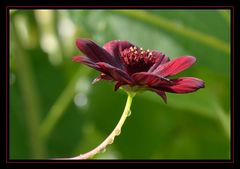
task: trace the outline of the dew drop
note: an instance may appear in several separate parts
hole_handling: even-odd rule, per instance
[[[129,117],[131,115],[131,111],[130,109],[127,116]]]
[[[120,135],[121,133],[121,129],[117,129],[116,132],[116,136]]]
[[[114,142],[114,138],[112,138],[109,140],[109,144],[112,144]]]
[[[99,151],[102,153],[106,152],[106,148],[103,148]]]

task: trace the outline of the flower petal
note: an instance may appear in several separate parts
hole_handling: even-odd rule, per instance
[[[84,64],[97,70],[101,71],[98,65],[96,65],[96,63],[92,61],[92,60],[87,57],[83,56],[74,56],[73,58],[72,56],[72,61],[79,62]]]
[[[92,84],[94,84],[99,81],[103,79],[106,80],[113,80],[112,77],[103,73],[102,73],[92,81]]]
[[[158,69],[159,65],[161,65],[165,63],[170,61],[169,57],[162,53],[163,52],[155,51],[151,51],[152,54],[155,59],[155,57],[157,58],[156,63],[152,65],[148,71],[149,72],[153,72],[157,67]]]
[[[114,80],[129,84],[132,84],[133,82],[132,78],[130,77],[129,76],[127,73],[122,70],[112,66],[104,62],[97,62],[99,63],[95,63],[102,69],[102,72],[112,77]]]
[[[76,42],[77,47],[88,57],[93,61],[96,62],[105,62],[116,67],[121,67],[121,64],[119,65],[112,55],[107,52],[106,50],[99,46],[97,44],[90,40],[86,39],[77,39]]]
[[[173,79],[171,80],[173,84],[168,86],[165,86],[160,88],[161,90],[173,93],[188,93],[193,92],[201,88],[204,88],[204,81],[203,81],[200,79],[192,77],[183,77],[181,78]]]
[[[154,73],[155,73],[164,77],[177,74],[178,73],[186,69],[192,65],[196,60],[196,58],[192,56],[184,56],[177,58],[162,65],[161,65],[156,69],[155,69]]]
[[[117,91],[119,88],[120,87],[126,83],[119,82],[118,81],[115,85],[114,91]]]
[[[170,80],[165,78],[158,75],[147,72],[142,72],[138,73],[134,73],[131,77],[136,81],[134,82],[138,85],[146,85],[150,87],[156,87],[164,85],[168,85],[172,82]]]
[[[134,45],[129,42],[125,40],[126,41],[116,40],[112,40],[114,41],[110,41],[106,43],[103,47],[106,51],[108,51],[113,57],[114,55],[114,57],[116,61],[120,66],[121,64],[123,69],[123,62],[121,58],[121,53],[124,49],[129,48]]]
[[[160,96],[161,96],[161,97],[166,104],[167,104],[167,97],[165,92],[157,89],[151,88],[149,89],[155,92]]]

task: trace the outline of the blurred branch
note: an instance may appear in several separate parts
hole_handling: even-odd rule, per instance
[[[26,108],[25,114],[27,129],[29,133],[31,150],[31,154],[33,158],[42,158],[44,155],[44,145],[42,141],[39,136],[40,109],[39,100],[40,100],[39,96],[37,92],[37,86],[35,82],[34,77],[33,71],[29,62],[27,54],[25,53],[22,45],[20,41],[18,32],[16,30],[16,26],[14,20],[14,16],[10,22],[11,26],[11,30],[10,35],[12,39],[13,49],[15,50],[10,51],[14,57],[16,64],[16,70],[17,78],[19,82],[20,86],[20,90],[22,91],[23,100],[25,104]]]
[[[59,120],[63,115],[70,102],[74,96],[75,92],[75,86],[77,82],[80,78],[81,76],[84,77],[88,75],[91,71],[91,69],[87,69],[83,66],[81,66],[68,85],[63,91],[56,101],[50,109],[48,113],[46,118],[44,120],[41,125],[40,130],[41,135],[44,140],[47,138],[54,128]]]
[[[217,102],[214,102],[214,106],[216,111],[218,121],[219,119],[220,121],[220,122],[226,135],[229,140],[230,140],[231,135],[230,134],[230,120],[229,116],[228,116]]]
[[[212,36],[193,29],[189,27],[184,26],[180,27],[174,22],[169,20],[169,19],[146,12],[142,10],[111,10],[111,12],[118,14],[125,15],[132,18],[137,19],[157,27],[163,29],[167,31],[176,33],[180,35],[199,42],[212,47],[213,48],[226,53],[226,54],[230,54],[230,45],[217,38]]]

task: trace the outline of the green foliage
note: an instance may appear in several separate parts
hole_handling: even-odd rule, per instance
[[[135,96],[131,110],[132,114],[126,121],[120,136],[116,137],[114,143],[107,147],[107,151],[96,156],[97,159],[230,159],[230,28],[229,11],[225,10],[15,10],[10,12],[10,109],[9,113],[10,159],[24,159],[66,157],[75,156],[90,150],[103,141],[116,125],[122,113],[127,95],[122,91],[113,92],[113,83],[104,81],[91,86],[91,81],[98,75],[96,71],[71,61],[71,57],[80,53],[75,46],[75,38],[80,37],[87,37],[101,45],[110,40],[116,39],[127,40],[146,49],[157,49],[168,55],[171,59],[183,55],[194,55],[197,59],[196,65],[178,75],[199,77],[205,81],[207,87],[194,93],[182,95],[168,94],[168,104],[164,104],[160,97],[150,91]]]

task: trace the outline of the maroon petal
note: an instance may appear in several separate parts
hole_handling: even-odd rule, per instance
[[[131,77],[134,79],[136,84],[139,85],[146,85],[150,87],[160,86],[164,85],[168,85],[172,82],[171,81],[165,78],[158,75],[147,72],[142,72],[138,73],[134,73]]]
[[[161,96],[161,97],[166,104],[167,102],[167,97],[165,92],[157,89],[151,88],[149,89],[155,92],[160,96]]]
[[[111,55],[115,57],[116,62],[120,65],[123,65],[123,62],[121,58],[121,53],[124,49],[129,48],[132,46],[134,46],[134,45],[127,41],[113,40],[114,41],[110,41],[106,43],[103,47],[106,51],[108,51]]]
[[[102,69],[102,72],[110,76],[117,81],[124,82],[122,83],[132,84],[133,82],[133,81],[126,72],[122,71],[122,70],[112,66],[104,62],[97,62],[99,63],[95,63]]]
[[[106,80],[112,80],[114,79],[110,76],[103,73],[102,73],[92,81],[92,84],[94,84],[99,81],[103,79]]]
[[[177,58],[162,65],[161,65],[153,72],[157,74],[165,77],[166,76],[174,75],[186,69],[192,65],[196,60],[195,57],[191,56],[184,56]]]
[[[117,82],[115,85],[114,91],[117,91],[119,88],[120,87],[123,85],[125,85],[127,83]]]
[[[188,93],[193,92],[201,88],[204,88],[204,81],[203,81],[200,79],[192,77],[181,77],[183,78],[179,78],[171,80],[173,84],[168,86],[161,87],[161,89],[168,92],[177,93]]]
[[[72,57],[72,59],[73,61],[82,63],[97,70],[101,71],[99,66],[94,62],[88,58],[84,56],[76,56]]]
[[[119,65],[112,55],[107,52],[106,50],[99,46],[97,44],[90,40],[86,39],[77,39],[76,42],[77,47],[88,57],[93,61],[96,62],[105,62],[116,67],[121,67],[121,65]]]
[[[158,58],[156,59],[156,63],[152,65],[148,71],[149,72],[153,72],[158,66],[159,68],[159,65],[163,64],[170,61],[169,57],[162,53],[163,52],[155,51],[151,51],[154,58]]]

